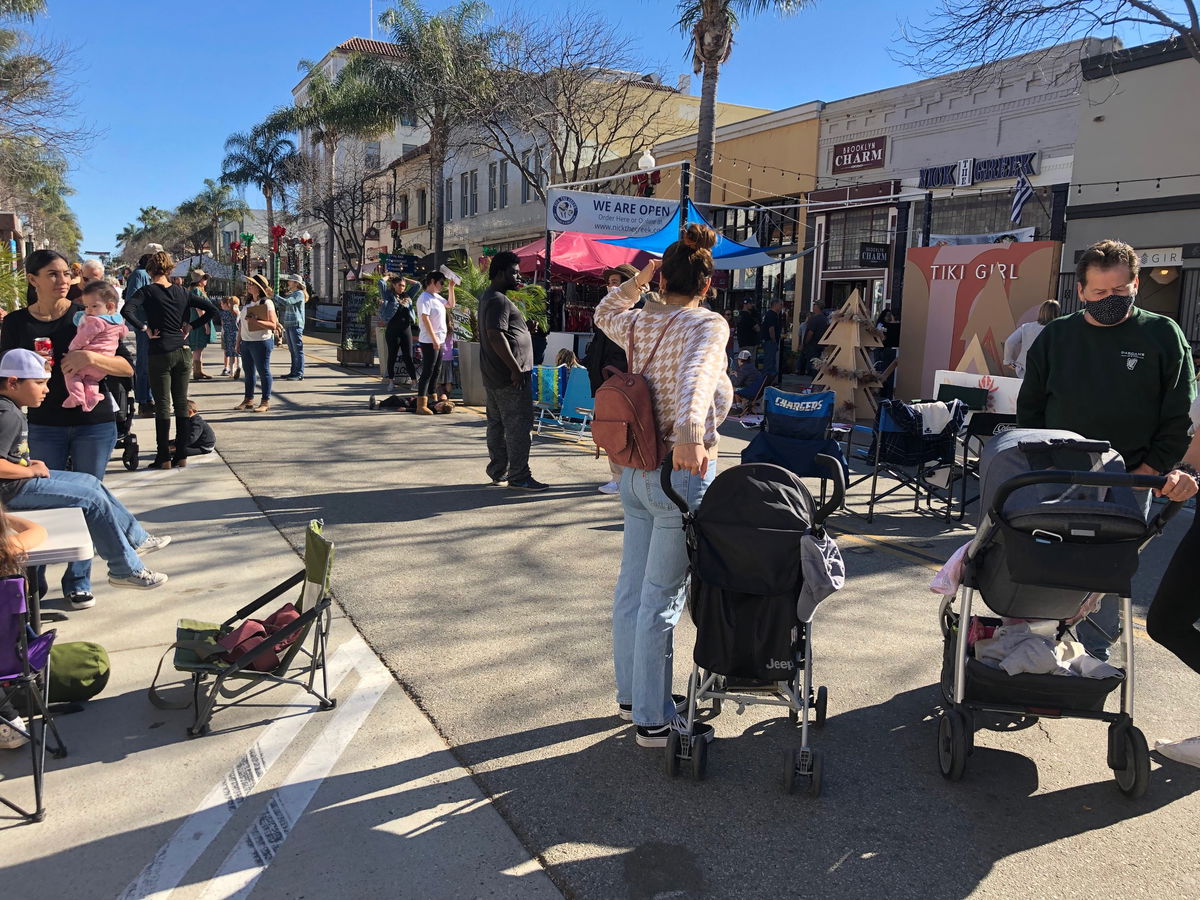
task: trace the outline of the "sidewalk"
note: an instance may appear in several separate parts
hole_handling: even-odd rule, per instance
[[[121,591],[106,585],[103,562],[96,562],[97,605],[56,624],[60,640],[94,640],[109,649],[113,676],[106,690],[82,712],[57,719],[71,755],[47,763],[47,821],[24,826],[0,815],[1,895],[9,900],[51,897],[195,898],[332,896],[345,897],[395,896],[399,884],[405,897],[551,897],[561,896],[424,716],[337,606],[329,655],[334,710],[316,712],[307,694],[285,686],[265,695],[261,703],[218,713],[211,736],[188,739],[189,711],[158,711],[144,694],[179,617],[219,620],[298,569],[302,527],[282,536],[219,455],[192,459],[185,470],[124,472],[116,455],[106,482],[153,533],[173,535],[172,545],[148,558],[151,567],[169,573],[170,582],[153,592]],[[0,792],[24,798],[32,793],[25,752],[0,753]],[[334,572],[352,585],[353,554],[340,549]],[[137,422],[143,449],[153,442],[153,422]],[[166,661],[164,683],[183,684]],[[347,537],[332,523],[326,530],[335,543]]]

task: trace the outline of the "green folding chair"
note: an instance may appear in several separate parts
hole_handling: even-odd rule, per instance
[[[312,519],[307,530],[303,569],[244,607],[220,624],[183,619],[177,623],[176,640],[166,652],[174,651],[174,669],[192,677],[192,698],[184,703],[163,699],[156,687],[165,654],[148,692],[150,702],[160,709],[184,709],[195,706],[195,718],[187,733],[195,737],[210,733],[210,720],[218,710],[238,705],[282,684],[302,687],[316,698],[322,711],[335,707],[337,701],[328,697],[326,654],[331,618],[330,576],[335,552],[334,544],[323,536],[323,522]],[[233,660],[222,658],[228,653],[216,641],[238,628],[250,616],[299,585],[299,599],[293,603],[300,617]],[[296,636],[280,655],[278,664],[266,672],[253,667],[259,658]],[[321,690],[315,688],[318,674],[321,680]]]

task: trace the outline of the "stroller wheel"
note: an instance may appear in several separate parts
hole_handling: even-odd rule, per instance
[[[1110,730],[1110,746],[1116,740],[1123,740],[1123,766],[1114,766],[1114,776],[1119,790],[1130,799],[1138,799],[1144,796],[1148,787],[1150,771],[1149,751],[1145,735],[1135,726],[1129,725],[1125,727],[1113,726]],[[1118,733],[1114,735],[1112,729],[1117,729]]]
[[[820,686],[817,691],[815,705],[815,722],[816,726],[820,727],[824,725],[826,720],[828,691],[825,686]]]
[[[794,792],[796,772],[799,762],[799,751],[792,749],[784,750],[785,763],[784,768],[784,789],[786,793],[791,794]]]
[[[820,795],[822,787],[822,757],[819,751],[811,750],[811,765],[812,769],[809,779],[809,792],[810,796],[816,797]]]
[[[122,458],[122,462],[127,471],[133,471],[137,469],[139,465],[139,450],[136,436],[131,433],[126,438]]]
[[[707,756],[709,741],[703,736],[698,739],[693,739],[691,750],[692,778],[697,781],[703,780],[705,777],[707,764]]]
[[[673,778],[678,776],[679,772],[679,766],[680,736],[678,732],[672,730],[668,736],[666,747],[666,772],[669,777]]]
[[[968,744],[966,722],[962,714],[956,708],[948,707],[944,712],[938,727],[938,759],[940,771],[945,779],[958,782],[964,774],[969,747]]]

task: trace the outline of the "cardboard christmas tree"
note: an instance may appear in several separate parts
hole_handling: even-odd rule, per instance
[[[874,368],[870,351],[882,346],[882,332],[875,328],[862,303],[859,294],[856,290],[848,299],[842,308],[830,316],[830,326],[819,343],[828,349],[818,363],[814,389],[835,391],[836,395],[835,416],[844,421],[875,417],[878,408],[876,394],[880,386],[880,379]]]

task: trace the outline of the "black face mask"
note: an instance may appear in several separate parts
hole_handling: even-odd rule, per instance
[[[1113,295],[1086,303],[1085,308],[1088,314],[1100,325],[1110,326],[1119,324],[1125,319],[1136,300],[1136,294],[1132,293],[1128,295]]]

